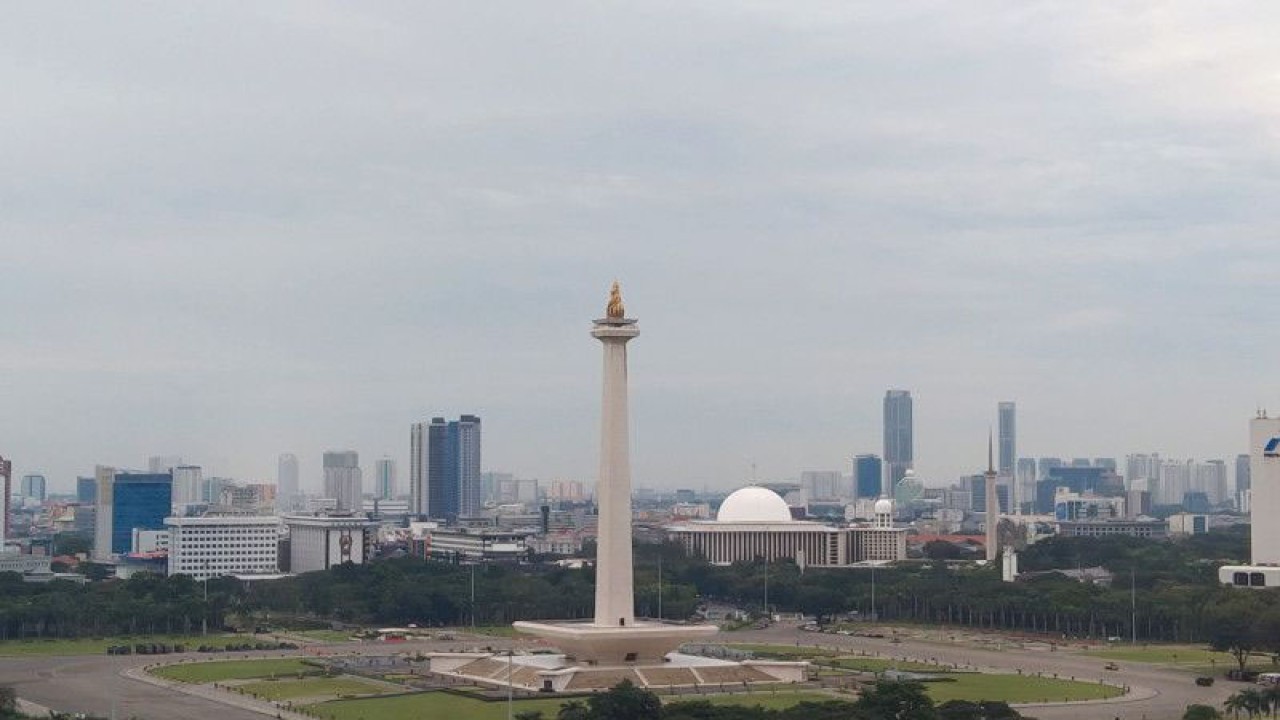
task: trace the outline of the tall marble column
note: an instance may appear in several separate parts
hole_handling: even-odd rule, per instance
[[[603,343],[603,378],[599,477],[596,492],[599,512],[596,569],[595,625],[613,627],[634,625],[634,608],[631,509],[631,482],[629,457],[628,388],[626,343],[640,334],[635,319],[625,317],[619,286],[614,282],[605,318],[595,320],[591,335]]]

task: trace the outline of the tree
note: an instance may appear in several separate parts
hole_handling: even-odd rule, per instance
[[[1187,707],[1181,720],[1221,720],[1222,716],[1220,712],[1215,708],[1211,706],[1200,704],[1192,704]]]
[[[526,710],[514,714],[515,720],[542,720],[543,716],[543,712],[540,710]]]
[[[911,681],[879,681],[870,689],[863,692],[862,696],[853,704],[855,708],[872,720],[937,720],[938,714],[922,683]]]
[[[637,687],[629,680],[624,680],[607,692],[589,698],[590,720],[657,720],[661,717],[662,705],[657,695],[647,690]]]
[[[975,702],[957,699],[944,702],[936,708],[939,720],[983,720],[982,708]]]
[[[925,543],[922,549],[924,556],[929,559],[938,560],[953,560],[963,558],[965,554],[963,550],[953,543],[945,540],[936,539]]]
[[[1255,650],[1261,649],[1268,644],[1262,634],[1257,621],[1260,614],[1259,604],[1252,593],[1236,593],[1234,597],[1214,606],[1210,613],[1209,643],[1212,650],[1229,652],[1237,663],[1240,671],[1244,673],[1250,654]]]
[[[577,700],[572,700],[563,704],[557,714],[557,720],[590,720],[589,708],[583,703]]]

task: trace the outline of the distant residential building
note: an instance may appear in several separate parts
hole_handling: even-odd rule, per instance
[[[913,412],[912,399],[909,391],[891,389],[886,392],[883,404],[884,462],[887,473],[880,493],[887,496],[913,465]]]
[[[1016,403],[1012,401],[1003,401],[998,403],[998,459],[997,470],[999,475],[1013,477],[1015,472],[1016,452]]]
[[[77,490],[77,502],[82,505],[92,505],[96,503],[97,494],[96,491],[96,479],[92,477],[77,477],[77,482],[76,486]]]
[[[173,468],[173,504],[175,509],[202,502],[203,490],[203,484],[202,467],[193,465],[178,465]]]
[[[1162,461],[1158,453],[1145,454],[1139,453],[1126,456],[1126,470],[1125,475],[1126,487],[1130,489],[1135,488],[1135,482],[1142,481],[1141,488],[1150,489],[1150,480],[1159,480]]]
[[[397,468],[395,460],[385,456],[375,461],[375,496],[379,499],[388,500],[395,497],[397,488]]]
[[[47,482],[45,476],[41,474],[28,474],[21,477],[20,489],[20,493],[23,498],[39,503],[43,503],[47,496]]]
[[[1178,513],[1169,517],[1167,521],[1169,525],[1169,534],[1182,536],[1207,533],[1211,527],[1209,516],[1204,514]]]
[[[225,488],[233,486],[235,483],[230,478],[218,477],[204,477],[201,482],[202,486],[201,496],[201,501],[206,504],[216,505],[222,502],[223,493]]]
[[[854,495],[855,499],[878,499],[883,493],[883,464],[879,456],[872,454],[861,454],[854,457],[853,475]]]
[[[844,494],[839,491],[841,483],[841,473],[837,471],[811,471],[802,471],[800,480],[802,489],[807,490],[809,500],[838,498]]]
[[[169,455],[167,456],[153,456],[148,458],[148,473],[153,474],[159,474],[172,473],[173,468],[183,464],[183,459],[179,456]]]
[[[1251,480],[1250,457],[1248,454],[1239,454],[1235,460],[1235,474],[1236,492],[1242,492],[1251,489]]]
[[[1047,477],[1050,471],[1056,468],[1063,467],[1064,463],[1061,458],[1051,457],[1040,457],[1037,462],[1038,468],[1037,483]]]
[[[299,503],[301,493],[299,480],[300,476],[298,457],[292,453],[283,453],[278,456],[277,465],[277,477],[276,508],[281,511],[290,511],[296,509]]]
[[[111,483],[112,501],[108,512],[103,513],[103,508],[99,507],[99,517],[106,515],[110,526],[110,553],[121,554],[130,552],[134,529],[159,530],[165,528],[164,521],[171,513],[172,501],[172,475],[168,473],[116,473]]]
[[[347,563],[362,564],[366,562],[376,524],[361,517],[314,515],[285,515],[283,520],[289,531],[290,563],[289,571],[295,574],[328,569],[336,565]]]
[[[359,512],[363,506],[363,495],[362,476],[357,452],[350,450],[328,451],[323,454],[324,495],[337,500],[337,507],[340,512]]]
[[[223,516],[211,515],[202,517],[168,517],[165,522],[168,533],[168,571],[170,575],[185,574],[199,581],[206,578],[233,575],[271,575],[279,572],[280,518],[273,516]]]

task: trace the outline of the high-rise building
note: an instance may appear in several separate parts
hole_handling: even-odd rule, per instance
[[[842,495],[839,490],[841,483],[841,473],[837,471],[802,471],[800,480],[802,489],[807,491],[809,500],[838,498]]]
[[[276,505],[278,510],[287,511],[295,509],[299,501],[300,492],[299,479],[299,465],[297,456],[292,453],[279,454],[277,466],[277,480]]]
[[[112,553],[112,524],[114,505],[114,488],[115,468],[100,465],[95,467],[96,497],[97,505],[95,519],[93,557],[96,561],[109,561]]]
[[[1015,472],[1016,454],[1016,403],[1012,401],[1003,401],[998,403],[998,459],[997,470],[999,475],[1007,477],[1013,477]]]
[[[886,497],[913,465],[913,428],[912,399],[909,391],[892,389],[886,392],[883,405],[884,459],[886,470],[885,480],[881,491]]]
[[[854,457],[853,488],[855,499],[873,499],[881,496],[883,485],[883,465],[880,457],[874,454],[862,454]]]
[[[1243,492],[1252,488],[1251,479],[1250,456],[1246,454],[1239,454],[1235,460],[1235,489],[1237,493]]]
[[[184,464],[181,456],[152,456],[148,458],[148,472],[152,474],[170,473],[175,468]]]
[[[338,512],[361,512],[363,507],[362,475],[359,465],[358,452],[350,450],[328,451],[323,454],[324,492],[325,496],[336,500]]]
[[[77,502],[82,505],[91,505],[96,503],[97,494],[96,491],[96,479],[92,477],[77,477],[76,491]]]
[[[383,500],[395,498],[397,481],[396,464],[394,459],[387,457],[382,457],[375,462],[375,494],[378,499]]]
[[[1251,484],[1251,565],[1280,565],[1280,485],[1280,418],[1269,418],[1264,414],[1250,421],[1250,440],[1251,458],[1250,479],[1256,478],[1260,481],[1255,485]]]
[[[99,517],[106,515],[109,523],[110,553],[121,554],[130,551],[134,530],[161,530],[165,528],[164,519],[171,515],[173,483],[172,475],[168,473],[116,473],[111,483],[112,503],[108,513],[99,506]]]
[[[0,456],[0,476],[3,480],[2,488],[3,493],[0,497],[0,543],[8,538],[10,529],[11,501],[11,462]]]
[[[1019,458],[1016,465],[1015,480],[1017,487],[1016,495],[1018,506],[1015,511],[1019,513],[1029,511],[1034,504],[1036,491],[1037,473],[1037,464],[1035,458]]]
[[[34,473],[25,475],[21,478],[20,489],[21,496],[26,500],[31,500],[39,503],[43,503],[47,496],[47,482],[44,475]]]
[[[411,424],[410,443],[409,490],[410,490],[409,515],[417,517],[429,516],[429,490],[428,477],[429,459],[428,455],[429,445],[429,424],[420,422]]]
[[[449,520],[476,514],[481,506],[480,488],[481,442],[481,420],[476,415],[461,415],[457,421],[447,421],[441,417],[433,418],[427,429],[427,514],[431,517]]]
[[[202,502],[203,484],[202,467],[193,465],[179,465],[172,468],[173,482],[173,504],[175,509],[188,505]]]

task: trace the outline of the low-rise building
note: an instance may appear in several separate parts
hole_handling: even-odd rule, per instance
[[[289,571],[296,574],[328,569],[333,566],[345,563],[364,564],[369,558],[377,523],[368,520],[362,516],[314,514],[284,515],[283,520],[289,532]]]
[[[529,550],[528,540],[532,533],[465,528],[433,529],[424,540],[424,554],[429,557],[466,561],[506,561],[517,562],[527,557]]]
[[[1131,520],[1084,520],[1058,523],[1059,535],[1070,537],[1100,537],[1120,535],[1149,538],[1163,538],[1168,536],[1168,522],[1150,518],[1139,518]]]

